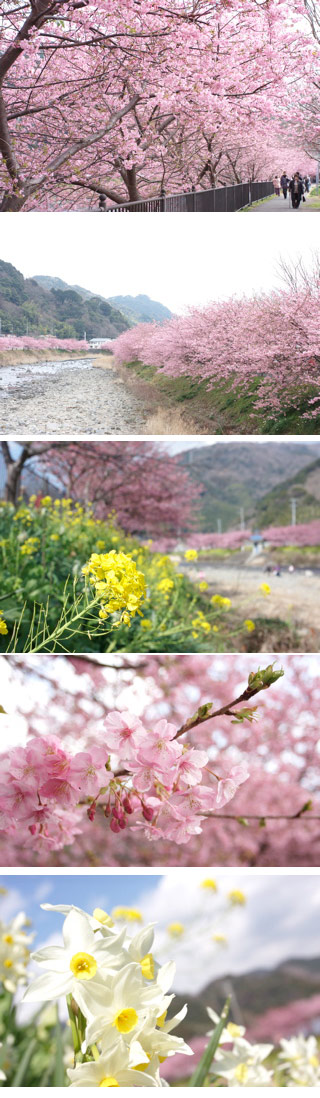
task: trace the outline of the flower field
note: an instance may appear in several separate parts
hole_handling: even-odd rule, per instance
[[[216,594],[208,599],[205,583],[192,584],[176,567],[168,556],[146,547],[116,527],[113,520],[106,521],[96,518],[92,509],[66,499],[54,501],[50,496],[40,497],[32,496],[27,504],[22,498],[16,509],[11,503],[1,502],[1,566],[0,639],[1,651],[105,651],[114,650],[143,651],[183,651],[189,648],[222,650],[235,644],[235,638],[247,634],[249,618],[239,624],[228,626],[229,599]]]

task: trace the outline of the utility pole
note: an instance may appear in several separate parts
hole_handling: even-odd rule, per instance
[[[220,518],[218,518],[217,523],[217,528],[218,534],[221,534],[222,532],[222,522]]]
[[[244,508],[242,507],[240,507],[240,529],[243,530],[245,529],[245,519]]]
[[[291,524],[292,526],[296,526],[297,513],[297,502],[298,502],[297,498],[293,497],[290,499],[291,509]]]

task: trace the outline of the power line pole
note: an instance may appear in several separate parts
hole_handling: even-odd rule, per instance
[[[217,523],[217,528],[218,534],[221,534],[222,532],[222,522],[220,518],[218,518]]]
[[[244,508],[242,507],[240,507],[240,529],[243,530],[245,529],[245,517]]]
[[[292,497],[290,500],[291,508],[291,525],[294,526],[296,525],[297,515],[297,502],[298,502],[297,498]]]

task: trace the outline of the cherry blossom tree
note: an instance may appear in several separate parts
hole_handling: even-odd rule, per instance
[[[124,333],[115,342],[116,360],[120,363],[128,363],[136,360],[163,370],[170,377],[187,376],[201,380],[207,379],[209,389],[218,381],[227,380],[232,388],[241,385],[251,396],[253,383],[258,376],[261,382],[253,407],[273,419],[291,406],[298,390],[300,400],[305,397],[307,409],[303,414],[308,418],[319,415],[319,364],[320,330],[319,316],[320,282],[319,266],[317,260],[312,275],[304,272],[296,284],[261,296],[231,299],[200,308],[190,308],[187,315],[175,316],[163,324],[140,324]]]
[[[0,443],[7,468],[6,499],[15,503],[20,490],[22,472],[26,465],[53,476],[55,484],[71,498],[84,503],[92,502],[98,516],[105,519],[112,511],[122,528],[129,532],[143,534],[149,537],[160,532],[175,533],[190,529],[196,516],[197,502],[201,490],[179,463],[178,458],[169,456],[152,443],[135,441],[70,443],[48,441],[41,443],[25,442],[18,456],[15,448],[7,442]]]
[[[269,171],[271,143],[289,157],[304,157],[307,146],[303,112],[298,140],[290,125],[289,98],[296,95],[299,103],[305,100],[311,74],[318,65],[318,43],[312,34],[311,13],[301,0],[223,0],[171,0],[165,5],[155,0],[128,0],[122,9],[114,0],[101,0],[98,6],[83,0],[3,0],[0,29],[0,150],[2,157],[2,210],[77,208],[95,205],[99,193],[112,203],[158,193],[162,187],[179,189],[197,183],[207,186],[252,170],[252,151],[257,149],[262,173]],[[267,157],[261,155],[267,136]]]

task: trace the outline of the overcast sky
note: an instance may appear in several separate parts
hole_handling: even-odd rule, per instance
[[[300,881],[296,872],[225,870],[176,869],[164,874],[130,875],[120,872],[115,876],[106,872],[101,874],[54,876],[3,876],[0,883],[10,888],[7,897],[1,898],[1,916],[4,920],[22,909],[31,917],[37,933],[35,947],[54,942],[61,944],[62,916],[55,913],[42,912],[40,902],[76,904],[91,912],[96,905],[109,911],[118,903],[138,907],[142,913],[144,922],[156,922],[158,926],[155,954],[162,962],[172,956],[177,962],[175,989],[188,993],[198,991],[218,976],[272,967],[285,959],[319,956],[320,877],[307,872]],[[172,920],[182,922],[185,927],[185,942],[177,946],[168,938],[167,927]],[[226,900],[228,892],[237,887],[245,892],[247,899],[245,907],[231,909]],[[216,878],[219,890],[213,895],[202,889],[201,883],[207,876]],[[217,947],[212,941],[212,933],[220,931],[228,935],[228,948]]]
[[[278,264],[281,255],[287,259],[302,255],[307,263],[320,243],[320,221],[278,218],[276,213],[258,221],[244,214],[171,215],[147,214],[106,218],[97,214],[31,213],[20,218],[18,232],[14,232],[11,214],[3,214],[1,220],[0,258],[13,264],[27,277],[42,274],[56,276],[71,284],[75,283],[105,297],[117,295],[145,293],[177,312],[183,311],[186,306],[204,304],[216,298],[269,289],[279,284]]]

